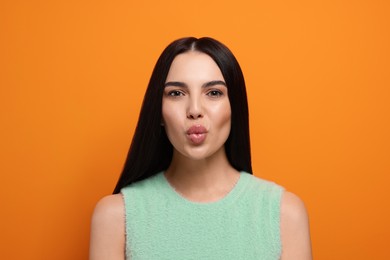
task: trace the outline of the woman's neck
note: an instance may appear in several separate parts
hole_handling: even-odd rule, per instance
[[[232,167],[227,159],[224,149],[221,151],[210,157],[199,160],[194,160],[185,157],[178,153],[174,152],[173,158],[171,164],[165,173],[165,176],[173,188],[184,197],[191,201],[204,202],[208,202],[215,201],[220,199],[230,192],[237,182],[239,178],[239,174],[237,170]]]

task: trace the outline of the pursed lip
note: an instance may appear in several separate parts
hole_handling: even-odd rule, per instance
[[[201,125],[194,125],[192,126],[186,131],[187,135],[196,134],[203,134],[207,133],[207,131],[205,127]]]
[[[203,143],[205,141],[207,133],[207,129],[204,126],[200,125],[194,125],[190,127],[186,132],[188,139],[195,145],[199,145]]]

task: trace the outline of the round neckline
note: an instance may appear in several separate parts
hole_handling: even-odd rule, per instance
[[[239,177],[234,185],[231,190],[218,200],[207,202],[199,202],[190,200],[186,198],[178,192],[175,189],[169,182],[165,175],[164,171],[159,174],[165,187],[168,191],[168,195],[183,205],[199,207],[218,207],[222,205],[226,204],[234,200],[241,192],[245,186],[249,178],[246,178],[249,174],[245,172],[239,172]]]

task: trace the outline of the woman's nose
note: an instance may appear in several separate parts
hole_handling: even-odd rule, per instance
[[[197,97],[191,97],[189,101],[187,113],[187,118],[191,119],[195,119],[202,118],[203,116],[203,111],[202,104],[201,100]]]

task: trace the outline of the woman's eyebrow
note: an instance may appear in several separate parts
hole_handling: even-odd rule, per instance
[[[166,82],[164,85],[164,87],[170,86],[179,87],[187,87],[187,86],[184,82],[172,81],[170,82]]]
[[[203,88],[211,87],[217,85],[222,85],[226,87],[226,83],[224,81],[218,80],[212,80],[214,81],[210,81],[203,84],[202,87]],[[169,81],[171,82],[166,82],[164,85],[164,87],[172,86],[177,87],[181,87],[188,88],[187,84],[183,82],[175,81]]]
[[[226,87],[226,83],[224,81],[218,80],[213,80],[215,81],[206,82],[205,85],[204,83],[202,87],[206,88],[207,87],[211,87],[217,85],[222,85]]]

